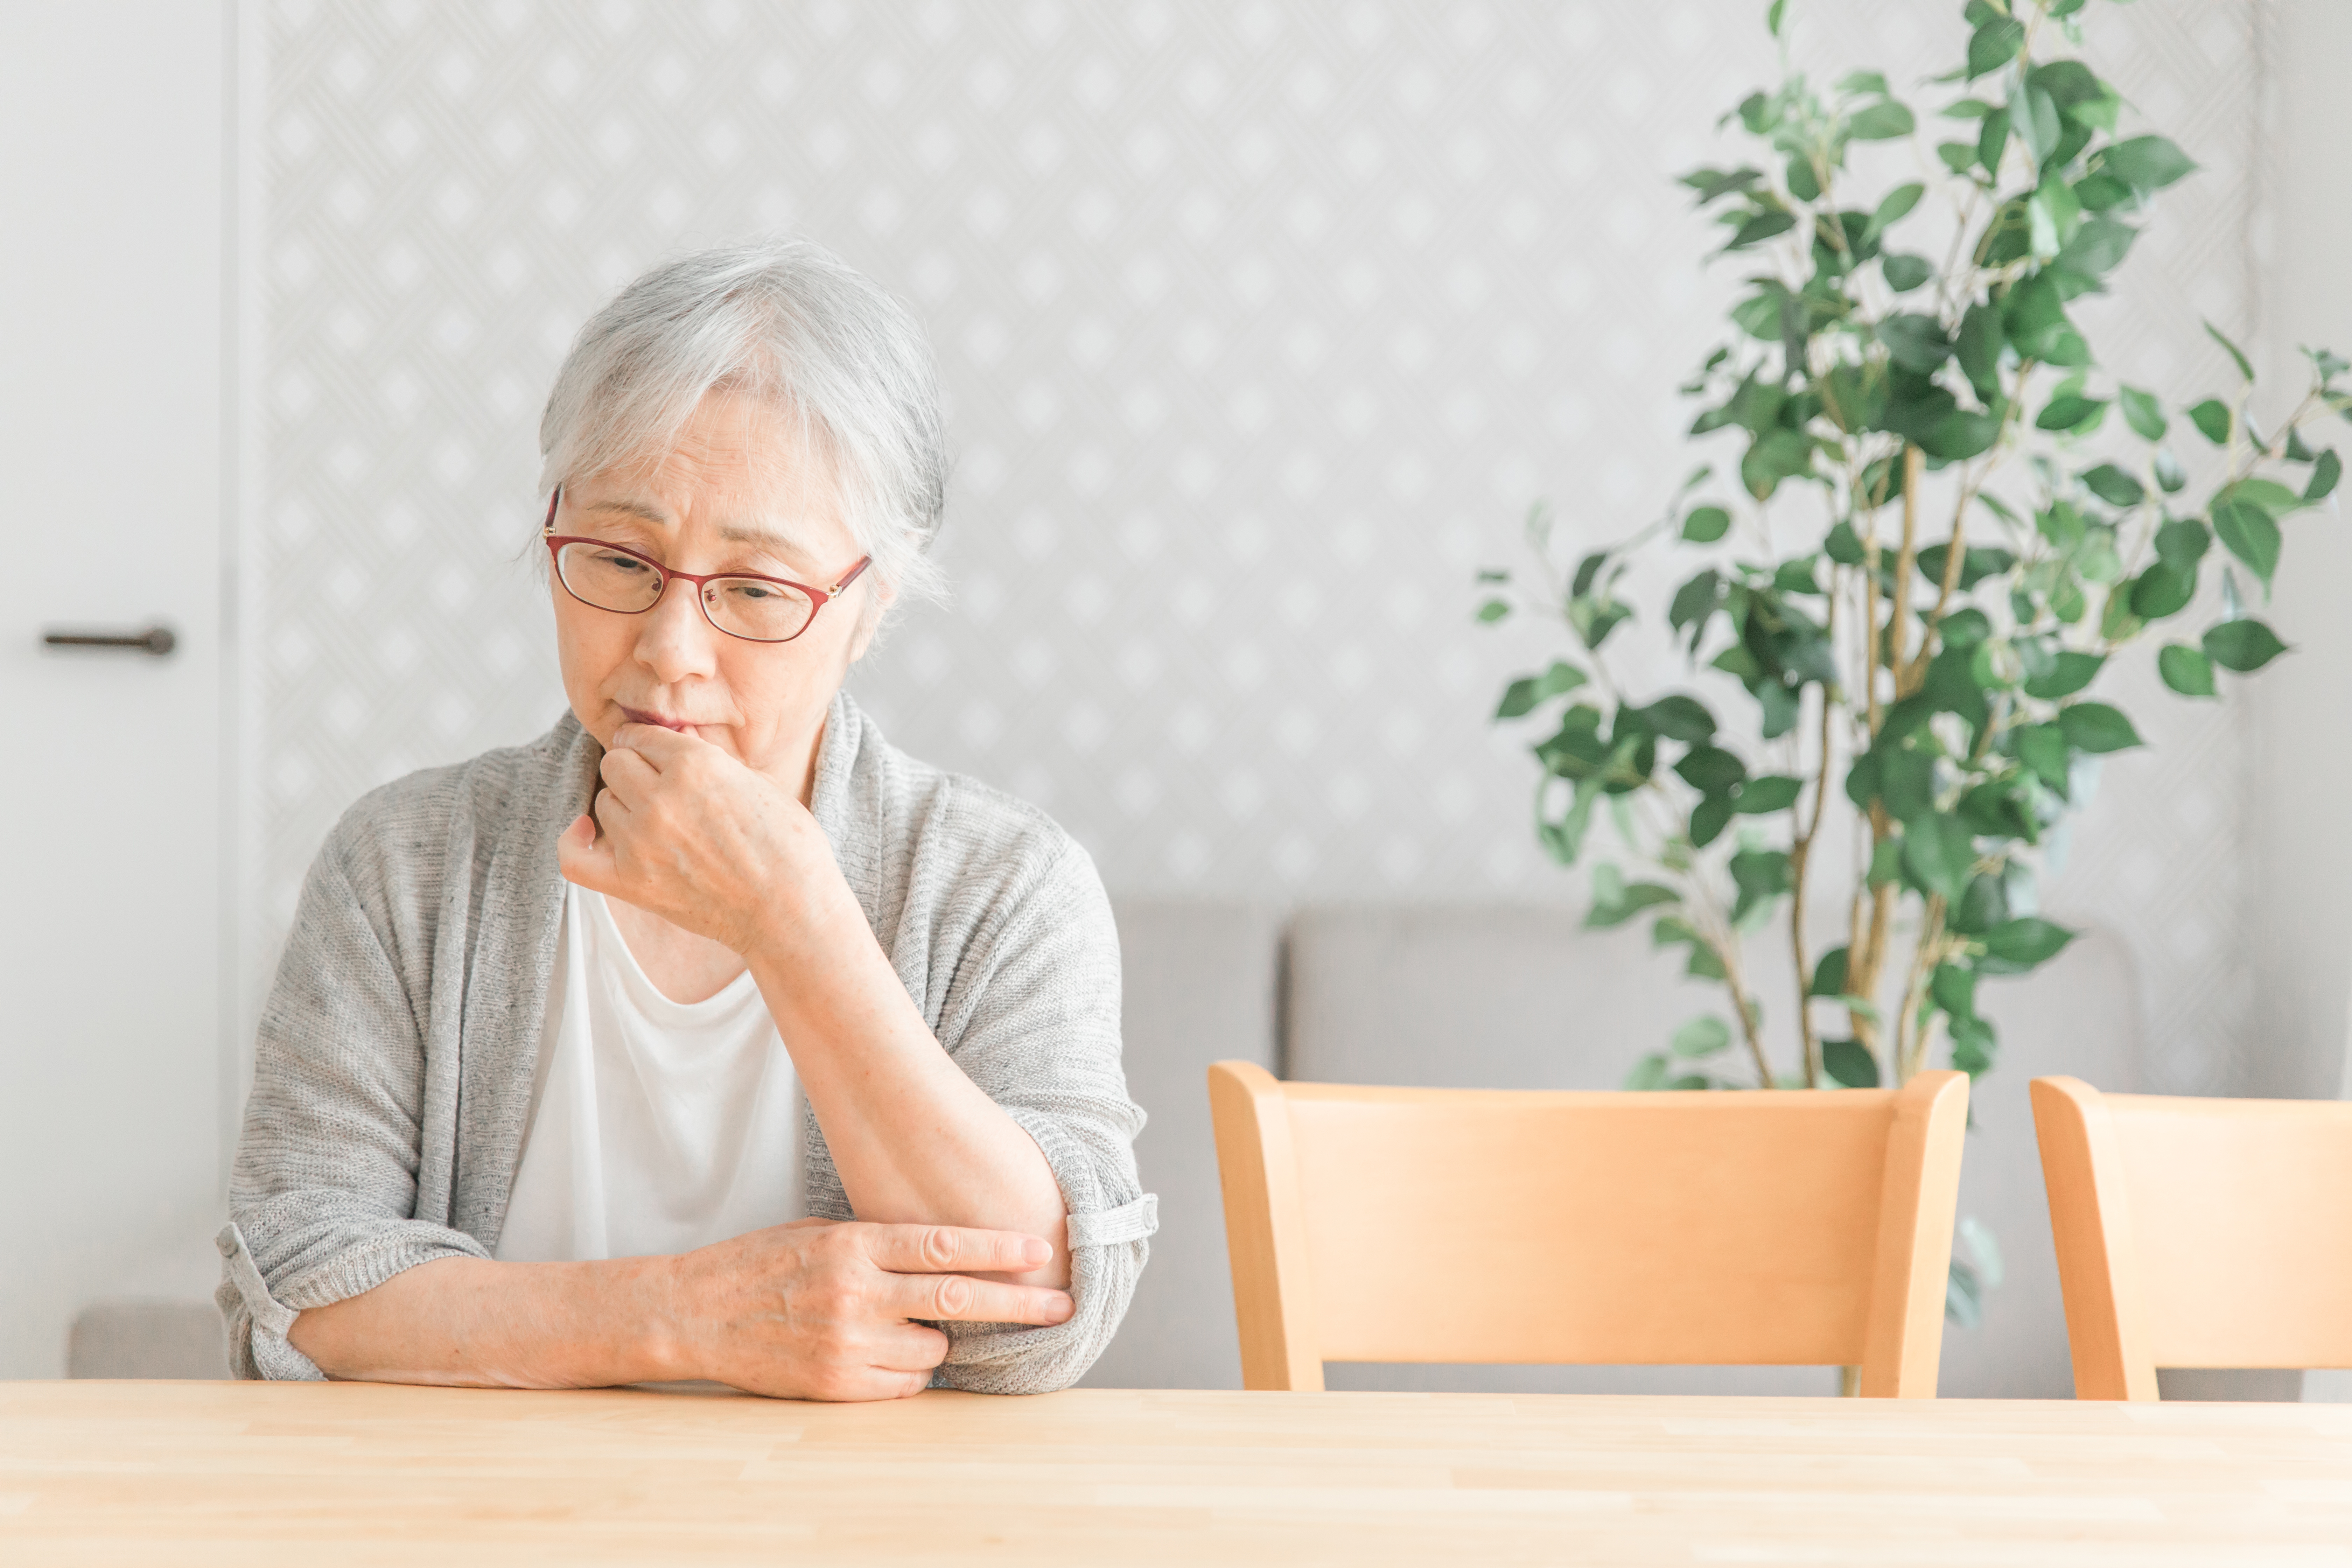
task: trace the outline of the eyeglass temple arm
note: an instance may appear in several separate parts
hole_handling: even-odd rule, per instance
[[[869,555],[862,558],[851,570],[825,591],[828,598],[837,596],[867,570],[872,563],[872,557]]]

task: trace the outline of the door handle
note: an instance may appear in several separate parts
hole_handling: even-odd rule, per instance
[[[48,631],[41,638],[46,647],[60,648],[124,649],[142,652],[154,657],[167,656],[175,649],[177,638],[169,627],[158,625],[141,632],[124,633],[100,633]]]

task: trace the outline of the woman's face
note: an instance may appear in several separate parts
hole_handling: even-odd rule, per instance
[[[673,581],[653,609],[630,616],[582,604],[550,575],[562,672],[570,705],[583,726],[608,748],[625,722],[656,723],[700,737],[806,799],[825,712],[847,669],[870,641],[869,596],[877,591],[869,571],[825,605],[804,632],[789,643],[757,643],[721,633],[703,616],[692,584]],[[705,398],[661,463],[586,476],[563,487],[553,532],[609,540],[678,571],[702,574],[737,570],[825,588],[847,573],[863,553],[840,512],[835,484],[824,464],[802,451],[786,419],[761,403],[733,394],[713,393]]]

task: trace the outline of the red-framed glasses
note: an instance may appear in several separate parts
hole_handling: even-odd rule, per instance
[[[673,579],[690,583],[706,620],[723,634],[757,642],[787,643],[803,633],[828,602],[841,594],[871,565],[871,555],[863,557],[828,588],[819,588],[784,579],[740,572],[699,575],[675,571],[638,552],[595,538],[555,535],[553,523],[561,495],[560,485],[552,494],[542,536],[550,550],[558,581],[573,598],[589,606],[619,614],[640,615],[656,607]]]

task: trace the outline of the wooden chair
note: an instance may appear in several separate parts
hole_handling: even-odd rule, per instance
[[[2157,1400],[2157,1367],[2303,1368],[2352,1366],[2352,1103],[2105,1095],[2073,1077],[2037,1078],[2030,1086],[2060,1272],[2077,1399]]]
[[[1921,1073],[1905,1089],[1724,1093],[1599,1093],[1423,1089],[1283,1082],[1250,1062],[1218,1062],[1208,1072],[1246,1388],[1321,1390],[1324,1361],[1858,1365],[1865,1396],[1934,1397],[1967,1110],[1968,1080],[1957,1072]]]

